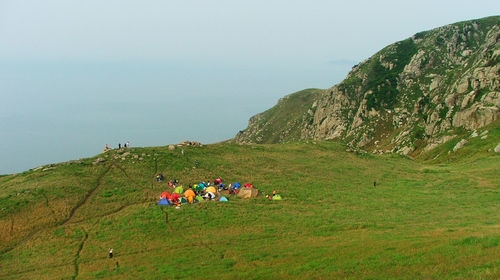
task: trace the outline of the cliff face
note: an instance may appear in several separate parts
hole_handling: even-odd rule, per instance
[[[454,137],[454,131],[459,130],[475,131],[495,121],[500,118],[500,16],[496,16],[472,21],[462,22],[419,33],[410,38],[388,46],[355,67],[341,83],[321,92],[310,104],[300,117],[300,139],[343,140],[353,147],[380,152],[395,152],[408,155],[414,155],[432,148]],[[248,128],[236,135],[236,142],[260,142],[248,140],[259,131],[251,120]],[[270,120],[259,118],[260,125]],[[281,137],[281,142],[287,141],[287,137]],[[266,140],[265,133],[259,138]],[[282,124],[284,132],[287,124]]]

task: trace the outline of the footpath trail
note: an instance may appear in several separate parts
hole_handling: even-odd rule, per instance
[[[97,179],[97,183],[95,187],[89,191],[81,203],[74,207],[66,220],[61,224],[64,225],[70,223],[76,212],[87,205],[91,197],[92,197],[98,192],[102,185],[103,181],[109,173],[112,168],[118,168],[124,175],[130,183],[136,186],[140,187],[140,184],[135,181],[126,171],[124,168],[115,163],[115,161],[112,161],[107,168]],[[89,236],[87,229],[81,228],[84,234],[76,252],[73,260],[74,272],[72,279],[78,278],[80,270],[79,265],[80,255],[84,248]],[[112,213],[114,213],[122,210],[126,206],[122,206]]]
[[[59,222],[59,225],[65,225],[69,223],[72,219],[77,211],[77,210],[86,205],[90,197],[91,197],[95,194],[102,184],[103,180],[108,173],[115,164],[113,161],[107,168],[97,179],[97,183],[94,188],[91,189],[86,195],[83,200],[76,205],[71,209],[70,213],[66,218]],[[15,244],[10,247],[3,250],[1,254],[9,253],[20,245],[30,240],[38,233],[39,233],[41,229],[35,229],[20,240]],[[48,206],[48,201],[46,196],[44,195],[45,201]],[[13,229],[14,221],[12,221],[11,226],[11,232]],[[49,206],[50,212],[55,212],[50,208]]]
[[[95,186],[91,189],[88,192],[82,201],[77,204],[70,212],[70,214],[61,224],[61,225],[65,225],[69,223],[72,219],[77,211],[81,208],[88,204],[89,199],[98,191],[102,184],[103,179],[104,179],[111,169],[115,165],[114,161],[109,164],[109,165],[105,171],[97,178],[97,182]]]
[[[71,210],[70,214],[65,221],[62,222],[61,225],[67,225],[74,217],[76,212],[83,207],[88,204],[89,199],[94,196],[97,191],[99,190],[102,185],[103,180],[110,171],[115,165],[115,163],[113,160],[108,166],[104,172],[97,178],[97,182],[94,188],[91,189],[80,203],[79,203]],[[88,239],[88,234],[87,230],[82,227],[81,229],[84,234],[73,259],[74,274],[70,278],[74,279],[78,278],[79,274],[79,265],[80,255],[85,246],[85,244]]]
[[[107,167],[105,171],[101,174],[100,174],[94,187],[88,191],[84,198],[72,208],[69,215],[63,220],[58,224],[61,226],[67,225],[71,222],[77,211],[88,204],[90,198],[94,196],[97,191],[99,190],[102,185],[103,180],[115,165],[113,160]],[[88,238],[88,234],[85,229],[81,228],[84,234],[84,235],[79,245],[72,262],[75,270],[73,276],[70,277],[75,280],[79,274],[79,262],[80,254],[83,249]],[[31,232],[18,242],[9,248],[5,249],[2,254],[8,253],[35,237],[42,229],[38,229]],[[31,272],[35,270],[34,268],[32,269],[26,269],[22,272],[18,274],[20,276]],[[11,273],[9,276],[13,276]],[[59,267],[59,265],[55,267]]]
[[[79,202],[71,208],[67,216],[55,224],[55,227],[71,225],[78,227],[82,234],[81,240],[76,245],[75,252],[67,264],[70,264],[74,269],[69,278],[76,279],[80,276],[80,264],[81,254],[83,251],[89,238],[90,227],[80,224],[80,220],[75,221],[75,218],[80,210],[88,206],[89,208],[93,197],[100,191],[104,184],[105,180],[113,168],[117,168],[131,185],[142,188],[141,184],[132,178],[125,168],[116,163],[115,159],[113,159],[97,177],[93,186],[87,191]],[[17,248],[26,242],[36,237],[43,229],[38,229],[31,232],[18,242],[0,253],[4,254],[10,252]],[[35,268],[31,268],[15,274],[22,278],[23,275],[27,275],[37,269]],[[122,206],[111,213],[107,213],[103,217],[120,211],[127,206]],[[48,197],[44,196],[47,206],[49,206]],[[64,265],[59,264],[52,267],[54,268],[63,267]],[[14,276],[11,272],[8,276]],[[154,169],[158,169],[156,165]]]

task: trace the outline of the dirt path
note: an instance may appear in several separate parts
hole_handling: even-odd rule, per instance
[[[87,203],[90,197],[92,197],[97,191],[101,185],[102,181],[111,169],[115,164],[113,160],[109,165],[105,171],[97,178],[97,182],[96,186],[89,191],[83,200],[76,205],[70,212],[69,216],[65,219],[61,221],[59,225],[65,225],[69,223],[74,216],[77,210],[79,209]],[[0,254],[4,254],[9,252],[13,250],[21,244],[33,238],[41,229],[36,229],[28,234],[23,238],[8,248],[6,248],[0,252]],[[10,231],[13,231],[14,222],[12,219],[11,227]],[[51,210],[53,213],[52,209]]]
[[[85,198],[77,205],[73,208],[69,216],[61,225],[65,225],[69,223],[74,216],[77,210],[85,206],[88,202],[91,197],[95,195],[95,194],[100,188],[102,184],[103,180],[108,174],[112,168],[117,168],[125,175],[129,182],[135,185],[140,187],[140,185],[134,180],[130,176],[125,169],[118,165],[113,161],[103,173],[98,177],[96,186],[88,192]],[[76,253],[73,261],[74,269],[74,274],[71,279],[77,279],[79,275],[79,265],[80,253],[84,250],[85,244],[88,239],[88,232],[82,228],[84,233],[84,237],[80,243],[78,249]],[[126,206],[121,206],[116,212],[121,210]]]
[[[94,188],[89,191],[83,200],[79,203],[71,210],[70,214],[66,220],[62,222],[63,226],[68,224],[72,219],[77,211],[81,208],[88,204],[89,199],[95,195],[95,194],[100,188],[102,184],[103,180],[115,165],[114,161],[109,164],[109,165],[105,171],[97,178],[97,182]],[[88,238],[88,232],[82,228],[83,233],[84,231],[84,236],[81,241],[75,254],[73,262],[74,270],[74,274],[71,279],[77,279],[79,275],[79,264],[80,254],[84,248],[86,242]]]
[[[102,182],[105,177],[109,172],[115,165],[115,163],[111,162],[107,169],[97,178],[97,183],[94,188],[91,189],[86,195],[84,199],[80,202],[71,210],[70,214],[61,224],[61,225],[65,225],[69,223],[74,216],[77,210],[81,208],[87,204],[89,200],[99,189],[102,184]]]
[[[85,230],[84,232],[84,236],[81,242],[75,255],[75,257],[73,261],[74,269],[74,274],[72,277],[72,279],[76,279],[79,275],[79,264],[80,254],[83,249],[86,242],[88,238],[88,234]]]
[[[96,183],[85,195],[71,210],[68,216],[64,219],[59,222],[59,226],[64,226],[70,224],[75,216],[79,210],[88,205],[90,200],[100,189],[103,184],[104,180],[113,168],[116,168],[120,170],[130,183],[136,186],[141,187],[141,185],[132,178],[123,167],[115,163],[114,159],[109,164],[104,171],[97,178]],[[77,249],[73,257],[72,264],[74,268],[73,274],[70,279],[76,279],[79,277],[80,269],[80,257],[81,253],[84,249],[89,236],[88,232],[89,228],[78,227],[84,234],[81,240],[78,245]],[[41,230],[35,230],[29,234],[15,245],[8,249],[3,251],[2,254],[11,251],[20,245],[34,237]],[[112,213],[120,211],[127,206],[123,206]],[[46,204],[48,205],[47,197],[45,195]],[[23,273],[29,272],[28,270]],[[111,213],[107,213],[108,216]],[[51,209],[52,213],[54,211]]]

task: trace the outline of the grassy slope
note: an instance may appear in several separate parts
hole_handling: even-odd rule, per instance
[[[178,149],[170,151],[165,147],[137,148],[119,152],[113,151],[99,156],[105,161],[93,165],[94,158],[11,176],[0,177],[0,233],[0,279],[92,279],[102,277],[113,279],[182,279],[186,278],[227,279],[327,278],[382,279],[394,278],[407,279],[492,279],[500,277],[500,212],[497,204],[500,199],[499,156],[492,152],[482,151],[454,163],[421,163],[392,155],[377,156],[347,153],[342,145],[329,142],[242,146],[227,143],[186,148],[183,156]],[[179,179],[185,186],[220,176],[227,182],[250,182],[267,194],[276,188],[285,199],[281,201],[269,201],[262,197],[250,200],[231,197],[228,203],[208,202],[167,209],[169,223],[165,223],[165,215],[156,204],[157,196],[168,186],[154,182],[156,172],[161,172],[169,179]],[[497,129],[487,141],[500,142]],[[108,247],[115,249],[115,259],[107,259]]]
[[[252,143],[266,144],[301,141],[301,133],[305,122],[312,122],[313,114],[308,113],[317,98],[324,90],[318,89],[306,89],[286,96],[282,99],[274,106],[259,115],[259,120],[251,123],[249,128],[244,133],[246,139]]]

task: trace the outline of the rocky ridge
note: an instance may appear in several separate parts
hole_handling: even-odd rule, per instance
[[[429,150],[454,138],[461,132],[473,133],[500,119],[500,15],[481,19],[457,23],[418,33],[411,37],[388,46],[361,63],[355,66],[341,83],[321,92],[296,121],[300,121],[300,140],[325,140],[338,139],[357,149],[363,149],[378,153],[392,152],[413,156]],[[265,120],[259,115],[250,120],[248,128],[237,135],[234,140],[240,143],[266,143],[266,134],[259,129],[267,121],[278,121],[269,117]],[[283,124],[279,142],[291,141],[282,133],[287,130],[287,125]],[[254,141],[257,134],[261,141]]]

